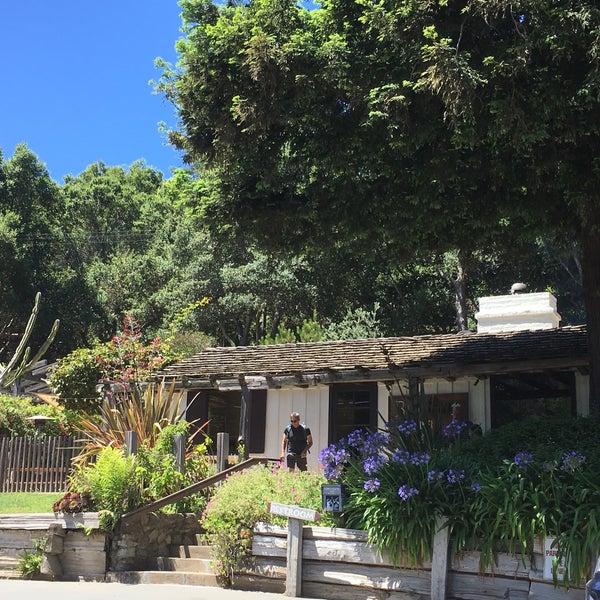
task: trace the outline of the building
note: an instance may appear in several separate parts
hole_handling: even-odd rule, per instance
[[[317,468],[319,450],[359,427],[380,427],[410,403],[420,403],[440,426],[450,421],[452,412],[486,430],[529,415],[587,415],[589,390],[587,336],[585,326],[561,326],[554,295],[543,293],[518,293],[480,299],[476,333],[429,335],[261,346],[209,348],[156,374],[187,391],[187,419],[209,420],[208,432],[214,440],[218,432],[229,432],[233,453],[238,439],[245,440],[248,454],[279,458],[281,438],[292,411],[297,411],[312,432],[314,441],[313,453],[309,457],[309,467]]]

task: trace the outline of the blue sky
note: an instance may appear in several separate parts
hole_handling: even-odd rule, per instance
[[[181,155],[166,143],[165,136],[159,130],[159,121],[173,128],[177,120],[174,107],[154,92],[148,81],[160,78],[160,71],[154,67],[154,58],[159,57],[174,64],[177,58],[175,43],[181,36],[181,10],[176,0],[106,0],[99,2],[84,0],[5,0],[0,13],[0,53],[2,68],[0,83],[0,146],[5,161],[13,155],[16,144],[24,142],[46,166],[52,178],[60,184],[66,174],[77,175],[96,160],[126,168],[139,158],[170,177],[172,167],[182,166]]]

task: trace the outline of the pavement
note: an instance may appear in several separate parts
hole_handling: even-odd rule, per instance
[[[43,598],[43,600],[61,600],[80,597],[86,600],[164,600],[168,598],[172,600],[282,600],[288,597],[283,594],[253,591],[231,590],[213,587],[160,584],[131,584],[96,582],[69,582],[18,580],[0,580],[0,598]]]

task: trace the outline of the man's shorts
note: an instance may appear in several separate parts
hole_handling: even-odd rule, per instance
[[[307,471],[307,459],[302,457],[298,454],[288,453],[286,459],[288,469],[293,469],[296,467],[301,471]]]

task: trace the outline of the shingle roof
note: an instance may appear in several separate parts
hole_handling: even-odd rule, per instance
[[[589,363],[585,326],[567,326],[558,329],[497,333],[477,333],[428,335],[258,346],[209,348],[189,358],[168,367],[155,375],[185,381],[194,380],[196,384],[212,385],[216,379],[233,378],[241,376],[294,377],[300,381],[306,376],[319,375],[320,380],[381,378],[386,375],[447,376],[499,372],[518,369],[529,370],[544,368],[584,367]]]

